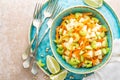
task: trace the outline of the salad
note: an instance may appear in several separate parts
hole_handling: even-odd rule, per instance
[[[101,63],[105,55],[109,53],[108,43],[107,38],[106,31],[107,33],[107,28],[103,25],[100,23],[99,19],[98,19],[91,14],[93,13],[78,13],[80,12],[72,14],[64,17],[62,22],[61,23],[56,29],[56,37],[54,41],[55,42],[57,46],[57,50],[56,50],[58,54],[60,54],[65,61],[72,66],[78,68],[82,67],[89,68],[97,65]]]

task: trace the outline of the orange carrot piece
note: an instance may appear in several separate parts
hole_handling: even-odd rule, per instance
[[[103,42],[105,40],[103,38],[101,39],[96,40],[99,42]]]

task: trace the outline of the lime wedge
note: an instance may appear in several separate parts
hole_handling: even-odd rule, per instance
[[[95,8],[98,8],[102,6],[103,4],[103,0],[84,0],[84,1],[86,4]]]
[[[60,66],[54,57],[53,57],[49,55],[48,54],[47,58],[46,62],[47,60],[46,64],[47,62],[47,67],[49,71],[53,74],[55,74],[59,72],[60,70]]]
[[[64,80],[66,78],[67,74],[67,70],[64,70],[59,73],[55,75],[50,75],[50,79],[53,80]]]

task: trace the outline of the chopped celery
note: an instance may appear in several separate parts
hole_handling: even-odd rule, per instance
[[[64,56],[64,57],[67,63],[68,61],[69,63],[69,57],[68,56]]]
[[[57,39],[59,40],[54,40],[54,42],[58,44],[62,42],[62,39]]]
[[[84,57],[82,56],[80,56],[80,61],[83,62],[84,61]]]
[[[108,45],[107,39],[106,41],[105,39],[102,43],[102,47],[107,47]]]
[[[94,49],[96,49],[97,48],[96,43],[96,41],[94,41],[91,43],[91,47]]]
[[[103,48],[102,51],[104,55],[108,54],[108,53],[110,49],[108,48]]]
[[[84,52],[82,49],[79,54],[80,55],[82,55]]]
[[[86,46],[85,48],[89,50],[93,49],[92,48],[91,46]]]
[[[59,49],[63,49],[63,46],[61,45],[57,45],[57,46]]]
[[[96,18],[94,17],[91,19],[93,20],[97,23],[100,21]]]
[[[106,48],[107,54],[110,50],[110,48]]]
[[[68,62],[70,65],[74,66],[80,63],[80,61],[79,60],[75,58],[71,58]]]
[[[67,50],[71,50],[72,48],[72,46],[67,46],[67,48],[66,46]]]
[[[87,32],[87,31],[80,30],[82,31],[79,32],[81,36],[86,36]]]
[[[92,61],[86,60],[85,61],[85,67],[87,68],[92,67]]]
[[[75,37],[74,42],[78,42],[80,38],[79,34],[75,33],[73,33],[73,37]]]
[[[97,39],[101,39],[101,36],[99,35],[98,34]]]
[[[92,64],[88,64],[87,63],[86,68],[88,68],[92,67]]]
[[[77,43],[72,43],[72,46],[76,46],[74,47],[77,48],[79,47],[79,44]]]
[[[71,29],[67,32],[70,33],[71,33],[75,30],[73,29]]]
[[[106,49],[104,48],[103,47],[102,52],[105,56],[107,53]]]
[[[69,22],[69,20],[64,20],[64,21],[67,25]]]
[[[59,34],[61,35],[63,31],[63,29],[59,29]]]
[[[62,55],[64,51],[64,49],[57,48],[57,52]]]
[[[92,61],[86,60],[85,59],[85,64],[92,64]]]
[[[75,18],[78,18],[83,15],[80,13],[75,13]]]
[[[65,59],[65,55],[62,55],[62,58]]]
[[[100,37],[102,37],[102,39],[105,35],[105,32],[101,32],[103,33],[100,33]]]

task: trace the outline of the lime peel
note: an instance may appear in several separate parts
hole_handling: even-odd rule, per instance
[[[55,75],[50,75],[50,79],[53,80],[64,80],[66,78],[68,71],[66,70],[64,70],[59,73]]]
[[[84,4],[85,3],[90,6],[96,8],[98,8],[102,6],[103,4],[103,0],[84,0]]]
[[[60,66],[54,57],[53,57],[49,55],[47,55],[47,59],[46,62],[47,60],[46,64],[47,62],[47,67],[49,71],[53,74],[57,74],[60,70]]]

